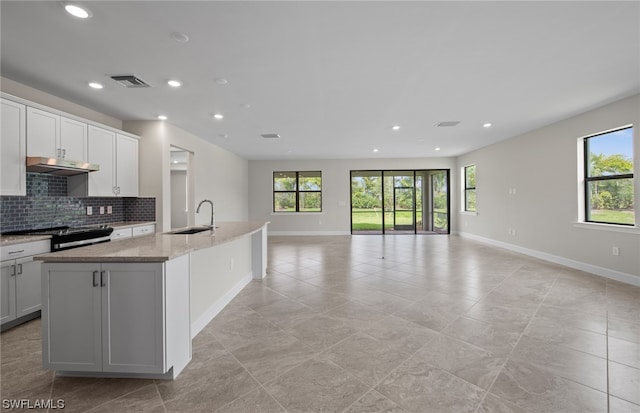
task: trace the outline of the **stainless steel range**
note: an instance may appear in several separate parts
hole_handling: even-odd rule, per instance
[[[106,225],[99,226],[75,227],[62,226],[58,227],[10,232],[2,235],[51,235],[51,252],[60,251],[103,242],[109,242],[111,233],[114,229]]]

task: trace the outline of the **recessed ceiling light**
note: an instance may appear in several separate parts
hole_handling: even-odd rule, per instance
[[[181,86],[181,82],[177,80],[172,79],[167,82],[168,85],[174,87],[179,87]]]
[[[168,119],[167,116],[163,115],[159,115],[156,117],[160,120],[166,120]]]
[[[91,88],[96,89],[102,89],[103,87],[103,85],[97,82],[91,82],[88,84]]]
[[[227,79],[223,78],[217,78],[213,81],[219,85],[224,85],[228,83]]]
[[[490,123],[484,123],[483,126],[485,128],[489,128],[493,125]]]
[[[68,13],[75,17],[79,18],[84,19],[88,18],[92,16],[91,12],[89,10],[74,4],[66,4],[64,7],[67,12]]]
[[[379,149],[378,148],[374,148],[373,151],[375,153],[379,152]]]
[[[186,43],[189,41],[189,37],[185,33],[179,32],[174,32],[170,34],[170,37],[175,41],[179,43]]]
[[[400,126],[398,125],[394,125],[393,127],[392,125],[392,130],[399,130],[400,128]]]
[[[178,162],[179,161],[175,160],[171,162],[174,164],[178,164]]]
[[[220,120],[224,118],[224,116],[223,115],[219,113],[215,113],[213,116],[213,118],[218,119],[216,120]]]
[[[435,149],[434,147],[435,151],[439,151],[442,149],[439,147],[435,147]]]

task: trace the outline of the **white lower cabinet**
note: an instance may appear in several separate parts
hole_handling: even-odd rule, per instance
[[[173,283],[181,271],[172,270],[172,275],[167,275],[168,263],[44,263],[42,270],[43,308],[43,363],[45,368],[66,372],[87,372],[151,374],[162,375],[169,372],[170,379],[181,370],[191,357],[190,332],[177,324],[183,323],[189,326],[189,311],[188,280],[186,293],[167,289],[167,282]],[[179,308],[177,318],[165,316],[168,308]],[[177,267],[188,266],[188,259],[185,264],[177,263]],[[175,341],[181,344],[177,346],[169,344]]]
[[[41,262],[33,259],[33,255],[49,252],[50,244],[48,240],[14,245],[3,247],[2,255],[0,281],[0,324],[7,328],[7,323],[12,322],[10,326],[16,325],[31,318],[37,317],[37,313],[41,308]],[[24,317],[23,321],[18,320]]]
[[[126,227],[121,226],[115,227],[111,235],[111,241],[130,238],[135,237],[154,234],[155,232],[155,224],[146,224],[144,225],[138,225],[134,226]]]

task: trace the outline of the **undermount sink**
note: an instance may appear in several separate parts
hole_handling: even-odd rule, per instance
[[[189,228],[172,232],[169,232],[169,234],[176,235],[187,235],[194,234],[206,231],[208,231],[211,229],[208,227],[192,227],[194,228]]]

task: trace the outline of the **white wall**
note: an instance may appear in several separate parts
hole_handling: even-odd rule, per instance
[[[157,231],[167,231],[171,228],[170,167],[170,146],[175,146],[192,153],[190,165],[189,183],[193,197],[189,225],[208,224],[210,215],[208,206],[204,207],[200,214],[194,216],[193,212],[198,202],[204,199],[211,199],[216,207],[216,221],[242,221],[248,218],[248,162],[236,155],[168,123],[160,121],[123,121],[124,130],[141,136],[140,147],[140,196],[153,196],[157,198],[156,207],[156,218],[160,227]]]
[[[249,220],[270,221],[269,234],[316,234],[320,235],[343,234],[350,234],[350,170],[451,169],[451,207],[453,212],[457,201],[457,191],[458,179],[455,158],[421,158],[417,159],[362,159],[338,160],[249,161]],[[289,213],[273,213],[273,189],[272,177],[274,171],[317,171],[322,171],[322,212],[293,214]],[[456,214],[452,214],[451,227],[455,228]]]
[[[6,78],[0,77],[0,90],[6,93],[71,114],[118,129],[122,129],[122,121],[99,112],[87,108],[77,104],[60,98]]]
[[[460,233],[588,271],[629,282],[640,283],[640,231],[618,232],[594,229],[598,225],[576,225],[582,206],[579,202],[578,166],[577,143],[579,138],[629,124],[634,124],[635,170],[635,192],[640,195],[640,94],[583,114],[458,157],[458,168],[471,164],[476,164],[477,194],[477,215],[458,214],[458,229]],[[640,205],[636,205],[636,224],[640,226]],[[612,246],[620,247],[620,256],[612,256]],[[516,229],[516,236],[509,235],[508,228]],[[509,188],[516,188],[516,194],[509,194]]]

